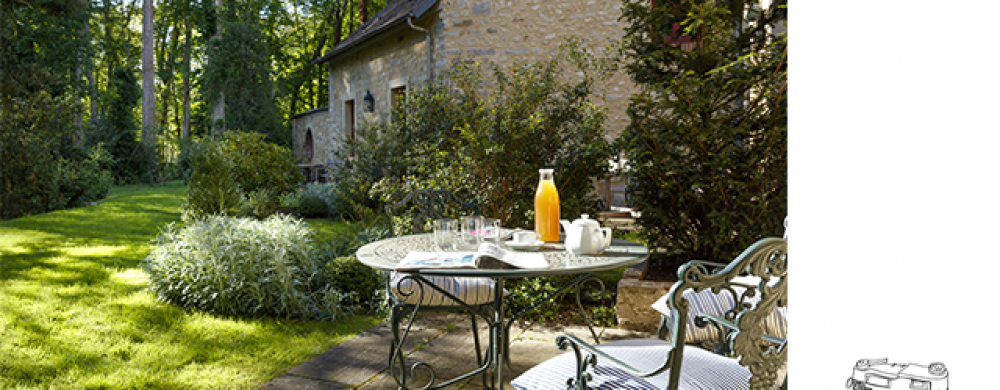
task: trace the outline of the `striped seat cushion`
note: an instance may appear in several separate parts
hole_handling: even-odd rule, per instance
[[[698,314],[706,313],[724,317],[725,312],[732,309],[735,301],[729,291],[723,290],[717,294],[708,289],[696,293],[692,290],[685,291],[683,295],[689,302],[687,328],[685,336],[686,342],[691,343],[706,341],[718,342],[718,334],[713,326],[701,327],[695,326],[695,319]],[[778,307],[772,314],[765,319],[765,332],[770,335],[787,339],[787,307]],[[664,295],[651,306],[669,319],[673,317],[668,302],[668,296]],[[757,285],[760,279],[756,277],[736,277],[732,281],[749,285]],[[737,286],[732,286],[737,294],[741,294],[747,289]],[[755,303],[760,300],[759,293],[756,297],[747,299],[748,303]]]
[[[460,299],[468,305],[479,305],[494,302],[494,282],[488,278],[437,276],[422,276],[427,280]],[[421,297],[417,289],[416,283],[412,278],[402,279],[408,274],[395,272],[391,272],[390,279],[391,287],[395,296],[406,304],[415,305]],[[432,287],[425,286],[423,290],[423,301],[420,305],[433,306],[458,306],[460,305]],[[401,292],[413,293],[407,295]]]
[[[682,367],[678,389],[702,389],[725,390],[748,389],[751,372],[734,359],[714,354],[696,347],[687,347],[684,351]],[[624,340],[596,345],[595,347],[641,371],[652,371],[664,362],[671,348],[671,343],[656,339],[643,339],[639,340]],[[573,352],[566,352],[530,369],[512,381],[510,385],[521,390],[566,390],[567,380],[575,377],[575,358]],[[669,370],[648,378],[634,377],[603,359],[598,358],[596,367],[589,370],[593,378],[587,385],[592,390],[642,389],[646,390],[665,389],[669,380]]]

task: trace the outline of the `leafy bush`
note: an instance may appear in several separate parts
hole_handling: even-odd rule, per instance
[[[328,183],[310,182],[305,185],[300,195],[300,199],[311,197],[319,198],[326,206],[327,210],[323,212],[321,216],[335,216],[339,214],[340,210],[340,193],[334,183]]]
[[[188,185],[187,197],[182,207],[184,221],[192,221],[207,216],[217,215],[221,216],[232,215],[239,206],[241,198],[240,188],[235,179],[234,167],[231,161],[227,159],[217,142],[209,140],[191,145],[190,159],[191,175]]]
[[[243,217],[253,216],[259,219],[263,219],[272,215],[277,211],[278,207],[275,196],[271,194],[270,190],[265,189],[252,192],[248,194],[240,200],[239,210],[240,209],[239,215]]]
[[[324,271],[324,276],[334,290],[350,292],[349,302],[352,307],[375,307],[379,296],[378,292],[385,287],[378,271],[361,263],[356,256],[352,256],[339,257],[327,262]]]
[[[313,195],[304,195],[299,202],[298,211],[301,216],[309,218],[314,218],[327,217],[329,208],[325,201],[317,196]]]
[[[305,178],[296,164],[295,157],[289,148],[265,141],[265,136],[259,133],[236,131],[228,131],[219,143],[219,147],[226,159],[232,163],[235,178],[241,189],[247,193],[264,190],[269,190],[271,195],[277,197],[287,193],[296,191]]]
[[[187,149],[186,165],[190,167],[188,198],[184,207],[186,221],[208,215],[252,215],[262,218],[275,212],[280,198],[289,193],[294,193],[304,178],[296,165],[291,151],[287,148],[266,142],[261,134],[230,131],[221,139],[208,138],[192,144]]]
[[[771,27],[786,21],[785,1],[775,1],[768,10],[754,9],[731,13],[726,3],[702,3],[650,8],[647,1],[626,0],[622,18],[631,22],[624,46],[631,61],[626,68],[643,90],[632,98],[628,111],[631,122],[617,143],[630,162],[632,202],[643,214],[638,221],[642,234],[652,247],[663,248],[683,259],[728,260],[762,236],[781,235],[783,219],[787,213],[787,102],[785,98],[787,40],[784,35],[776,36]],[[681,48],[683,39],[692,43],[693,49]]]
[[[265,316],[316,319],[336,319],[345,311],[340,302],[348,295],[336,289],[324,278],[330,271],[311,238],[310,229],[301,220],[279,215],[260,221],[248,218],[209,217],[196,221],[180,229],[170,224],[157,239],[154,248],[145,259],[144,267],[150,275],[151,289],[160,300],[188,308],[203,310],[215,314],[241,316]]]
[[[59,203],[69,207],[79,207],[105,198],[114,182],[111,172],[102,169],[102,162],[106,161],[108,157],[102,147],[99,145],[84,156],[82,150],[76,149],[75,153],[70,153],[70,159],[60,157],[57,164],[58,170],[57,180]]]
[[[455,64],[435,85],[411,92],[393,113],[393,120],[361,124],[358,138],[341,142],[340,157],[353,156],[353,171],[359,181],[370,187],[370,195],[382,202],[398,201],[414,188],[447,188],[462,199],[478,199],[484,214],[500,218],[507,226],[530,226],[533,219],[534,190],[538,182],[538,168],[554,168],[564,216],[595,213],[600,209],[600,202],[593,194],[593,180],[606,176],[612,148],[603,137],[605,113],[590,102],[592,87],[596,79],[593,57],[581,49],[578,41],[570,41],[550,60],[504,67],[465,62]],[[566,69],[578,70],[583,76],[572,82],[566,82]],[[482,85],[491,85],[487,92],[481,92]]]

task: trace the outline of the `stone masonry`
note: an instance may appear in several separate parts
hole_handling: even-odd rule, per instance
[[[619,21],[621,0],[441,0],[430,12],[415,23],[419,27],[430,30],[434,34],[433,63],[435,77],[459,59],[485,60],[504,65],[516,62],[530,62],[550,58],[554,50],[570,36],[584,38],[588,46],[597,53],[610,42],[622,36],[624,26]],[[392,90],[402,87],[408,90],[422,86],[427,80],[427,38],[424,32],[405,27],[382,33],[371,43],[329,63],[329,110],[318,110],[293,117],[293,133],[296,155],[300,157],[306,127],[312,127],[314,142],[314,163],[325,163],[332,158],[331,150],[341,137],[348,134],[351,122],[349,101],[353,102],[353,122],[356,130],[366,121],[387,119]],[[637,90],[626,74],[620,72],[606,82],[596,86],[595,103],[608,109],[608,140],[614,139],[625,127],[627,119],[625,112],[629,97]],[[375,113],[363,112],[364,96],[369,90],[375,99]]]

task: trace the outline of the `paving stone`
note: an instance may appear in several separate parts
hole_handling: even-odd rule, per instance
[[[259,390],[345,390],[350,388],[341,384],[288,375],[274,379],[259,388]]]
[[[366,382],[388,368],[389,350],[391,335],[388,325],[383,324],[366,331],[305,363],[290,370],[289,374],[315,379],[337,382],[352,386],[357,386]],[[441,332],[435,328],[431,328],[414,326],[404,344],[404,350],[412,350],[418,345],[424,344],[429,340],[435,338]]]

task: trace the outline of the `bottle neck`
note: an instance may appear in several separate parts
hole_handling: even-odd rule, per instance
[[[550,181],[554,180],[553,175],[553,173],[549,172],[545,172],[547,173],[541,173],[540,176],[540,180],[543,181]]]

